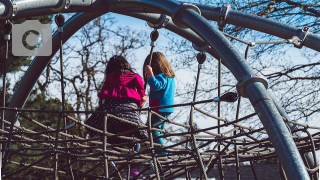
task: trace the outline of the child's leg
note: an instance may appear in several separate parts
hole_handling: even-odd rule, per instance
[[[155,143],[164,144],[163,139],[164,138],[155,138],[155,137],[164,135],[163,134],[162,132],[158,131],[152,131],[153,136],[154,140],[153,142]],[[152,125],[156,124],[163,121],[162,119],[154,115],[152,115],[151,120]],[[166,118],[168,118],[169,117],[171,113],[161,112],[157,113]],[[164,130],[165,124],[165,122],[162,124],[154,127],[159,129],[161,130]],[[162,154],[166,154],[168,153],[164,153]]]

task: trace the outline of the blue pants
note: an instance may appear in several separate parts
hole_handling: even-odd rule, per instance
[[[152,131],[152,133],[154,140],[153,142],[155,143],[164,144],[163,139],[164,138],[155,138],[155,137],[164,135],[163,134],[162,132],[158,131]],[[152,125],[153,125],[159,122],[163,122],[163,120],[157,116],[156,115],[152,115],[151,120]],[[169,117],[171,113],[167,112],[158,112],[158,114],[166,118],[168,118]],[[164,130],[165,122],[163,124],[156,126],[153,128],[157,128],[161,130]],[[168,154],[163,152],[162,152],[162,154]]]

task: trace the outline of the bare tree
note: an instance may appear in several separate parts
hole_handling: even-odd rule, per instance
[[[300,50],[287,44],[267,44],[263,45],[257,45],[250,48],[247,60],[251,67],[255,70],[257,74],[263,74],[269,81],[269,89],[273,92],[292,120],[298,120],[302,122],[314,122],[319,114],[320,110],[320,85],[320,61],[319,52],[308,49],[304,47]],[[236,1],[232,0],[222,1],[197,1],[191,0],[188,2],[208,4],[219,7],[225,4],[230,4],[233,10],[235,10],[264,17],[297,27],[307,26],[312,28],[312,33],[317,33],[320,31],[319,16],[320,14],[318,1],[286,1],[282,0],[270,1],[253,0],[243,1]],[[166,36],[170,41],[169,46],[165,48],[167,54],[171,54],[171,63],[176,70],[183,70],[194,74],[192,82],[186,82],[182,88],[177,88],[177,96],[184,101],[190,101],[194,91],[195,76],[197,71],[196,51],[192,48],[191,44],[184,39],[178,38],[171,33],[167,33]],[[217,96],[217,62],[213,57],[208,57],[205,63],[206,68],[201,70],[200,84],[199,85],[197,99],[208,99]],[[225,33],[248,42],[265,42],[269,41],[280,40],[280,38],[276,37],[239,26],[227,25],[224,29]],[[222,67],[222,93],[230,91],[236,91],[235,86],[237,82],[233,76],[227,68]],[[222,116],[229,119],[235,119],[236,104],[222,104]],[[254,111],[247,99],[242,99],[241,107],[244,107],[240,113],[244,116]],[[247,45],[230,38],[232,42],[244,56]],[[217,105],[211,103],[202,105],[203,109],[214,114],[217,112]],[[249,123],[254,122],[256,126],[261,126],[256,119],[252,119],[246,122]],[[183,115],[188,110],[183,109],[177,116]]]
[[[103,15],[87,24],[72,37],[68,42],[64,44],[64,81],[66,85],[65,89],[67,102],[73,104],[75,110],[84,110],[89,111],[98,106],[98,102],[97,93],[101,90],[103,82],[105,69],[109,59],[114,55],[123,55],[131,63],[135,58],[135,50],[144,47],[147,35],[143,31],[131,30],[128,26],[115,27],[116,19],[110,15]],[[51,96],[61,92],[54,89],[59,89],[60,73],[59,63],[57,63],[60,57],[56,56],[48,66],[46,70],[38,81],[38,85],[44,89]],[[84,117],[83,117],[79,113],[77,118],[88,118],[88,114]]]

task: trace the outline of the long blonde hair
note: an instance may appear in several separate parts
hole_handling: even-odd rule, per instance
[[[174,72],[166,57],[160,52],[153,52],[152,56],[151,65],[154,75],[157,75],[161,73],[164,73],[164,75],[170,78],[176,77],[175,76]],[[143,66],[143,70],[146,66],[147,65],[149,65],[150,55],[150,53],[146,58]],[[147,81],[146,77],[144,77],[144,81],[146,82]]]

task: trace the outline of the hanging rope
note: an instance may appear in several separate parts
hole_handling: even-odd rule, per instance
[[[150,67],[151,65],[153,52],[154,46],[155,48],[155,43],[159,36],[159,31],[158,33],[157,29],[155,29],[150,33],[151,45],[150,43],[151,48],[150,53],[150,58],[148,64]],[[146,89],[147,83],[147,82],[146,80],[144,87],[144,89]],[[144,76],[146,77],[145,79],[147,79],[147,78],[147,74],[145,72]]]
[[[9,44],[8,43],[11,38],[10,39],[10,35],[12,30],[12,23],[8,20],[7,19],[3,26],[4,37],[5,43],[5,57],[3,61],[3,79],[2,100],[2,107],[5,107],[6,97],[6,82],[7,68],[8,52],[8,48]],[[5,156],[4,161],[4,165],[3,163],[2,169],[4,169],[6,164],[7,159],[6,152],[5,152],[10,146],[10,140],[7,145],[6,143],[3,154],[1,150],[0,156],[1,155],[0,159],[1,161],[0,163],[2,164],[2,157]],[[5,111],[3,108],[1,116],[1,122],[0,126],[2,131],[4,128],[4,119]],[[10,131],[12,134],[13,129],[13,125],[12,125],[12,129],[10,125]],[[0,148],[2,151],[2,143],[0,144]],[[11,123],[13,124],[13,122]]]
[[[63,26],[65,22],[65,17],[60,13],[55,16],[55,22],[58,27],[59,38],[60,42],[60,71],[61,75],[60,79],[61,85],[61,108],[62,112],[59,116],[59,119],[57,125],[57,129],[60,129],[61,123],[61,119],[62,119],[65,128],[67,126],[66,117],[64,113],[65,111],[65,91],[64,93],[65,86],[64,79],[63,60],[63,39],[62,41]],[[55,152],[53,161],[54,160],[53,166],[54,164],[53,170],[54,170],[52,178],[54,180],[57,178],[57,168],[58,164],[57,163],[58,159],[58,155],[55,150]],[[68,158],[69,170],[70,175],[72,179],[73,180],[74,180],[74,178],[72,170],[70,163],[70,158]],[[56,141],[55,146],[55,148],[56,150],[58,145]],[[64,132],[67,133],[67,131],[68,130],[64,129]],[[58,134],[56,134],[56,139],[58,139]],[[69,145],[66,146],[69,147]]]

